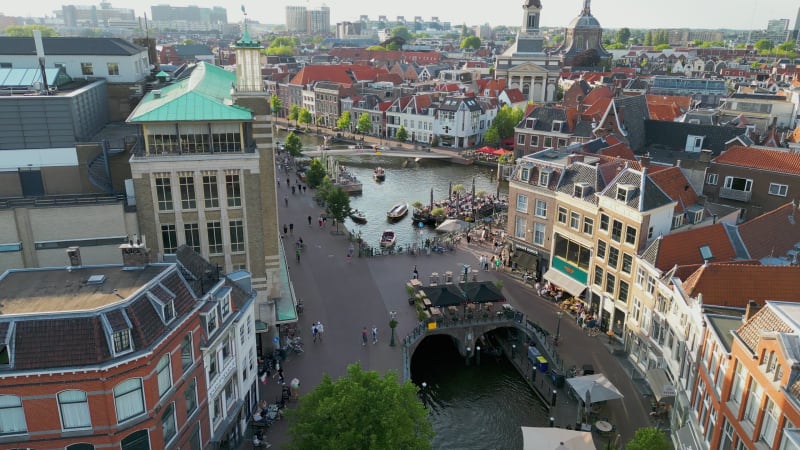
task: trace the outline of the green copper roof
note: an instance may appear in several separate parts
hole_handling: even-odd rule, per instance
[[[131,123],[197,121],[247,121],[252,120],[252,114],[250,110],[232,104],[231,91],[236,79],[235,74],[213,65],[200,62],[188,78],[167,86],[157,91],[152,91],[147,94],[127,119]]]
[[[243,34],[242,38],[235,43],[235,47],[246,48],[260,48],[260,42],[251,38],[247,25],[247,23],[245,20]]]
[[[160,77],[165,77],[163,78],[170,77],[168,76],[170,75],[163,71],[161,71],[155,75],[157,78]]]

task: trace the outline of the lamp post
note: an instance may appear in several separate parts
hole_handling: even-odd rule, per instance
[[[391,311],[390,314],[391,319],[390,320],[389,324],[391,332],[390,343],[389,345],[393,347],[396,345],[395,342],[395,329],[398,323],[396,319],[396,311]]]
[[[559,340],[560,336],[560,327],[561,319],[563,315],[563,311],[558,311],[556,314],[558,319],[557,322],[557,326],[556,333],[554,341],[555,345],[558,345]]]

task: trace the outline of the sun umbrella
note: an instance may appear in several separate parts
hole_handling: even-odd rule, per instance
[[[522,427],[523,439],[523,450],[592,450],[596,449],[593,439],[592,433],[585,432],[577,430],[571,430],[559,428],[541,427],[526,427]]]
[[[454,232],[458,232],[468,228],[469,224],[467,222],[457,219],[447,219],[439,225],[436,229],[437,232],[450,233]]]

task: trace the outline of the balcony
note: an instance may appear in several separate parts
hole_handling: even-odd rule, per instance
[[[722,198],[739,201],[745,202],[749,202],[752,195],[752,191],[746,191],[727,188],[721,188],[719,196]]]

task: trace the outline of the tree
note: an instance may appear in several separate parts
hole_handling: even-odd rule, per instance
[[[338,230],[338,225],[343,222],[345,218],[349,215],[351,208],[348,194],[339,187],[335,187],[329,191],[325,197],[326,207],[326,212],[336,220],[337,226],[337,232]]]
[[[439,137],[436,135],[434,135],[431,140],[431,147],[438,147],[439,145]]]
[[[391,29],[391,37],[398,37],[402,39],[406,42],[410,42],[412,40],[412,36],[410,32],[407,27],[403,26],[397,26]]]
[[[409,381],[398,383],[396,373],[390,372],[382,376],[374,371],[364,371],[358,362],[347,367],[347,374],[334,381],[326,373],[320,384],[312,391],[301,398],[298,409],[287,412],[291,420],[289,431],[291,438],[290,449],[308,449],[313,448],[337,450],[352,449],[430,449],[433,435],[432,427],[427,418],[428,413],[418,398],[417,388]]]
[[[302,108],[299,113],[297,121],[300,123],[307,125],[311,123],[312,122],[312,118],[311,114],[306,108]]]
[[[755,42],[754,46],[757,50],[762,51],[767,51],[772,50],[773,46],[773,44],[771,40],[766,39],[762,39],[756,42]]]
[[[300,112],[300,107],[296,104],[291,106],[289,112],[288,116],[288,120],[294,120],[295,122],[295,126],[297,126],[297,123],[299,118]]]
[[[276,94],[272,94],[270,98],[270,105],[271,111],[273,116],[277,116],[277,114],[281,111],[283,106],[281,100]]]
[[[359,117],[357,123],[357,131],[362,134],[369,134],[372,130],[372,124],[371,119],[368,113],[362,113]]]
[[[778,50],[785,52],[793,52],[795,48],[795,41],[791,40],[783,43],[778,46]]]
[[[401,142],[405,142],[408,138],[408,134],[404,127],[404,126],[401,125],[397,132],[395,136],[396,139]]]
[[[644,427],[646,428],[641,428],[636,431],[633,439],[625,446],[626,450],[669,450],[671,446],[664,433],[664,432],[654,427]]]
[[[484,134],[483,141],[488,145],[496,147],[500,145],[501,141],[499,133],[495,125],[493,123],[487,130]]]
[[[344,111],[337,121],[337,127],[342,131],[349,131],[351,124],[351,115],[350,111]]]
[[[290,132],[287,136],[285,140],[285,148],[291,156],[296,157],[302,156],[302,143],[300,139],[294,132]]]
[[[651,31],[647,31],[646,35],[645,33],[644,44],[645,46],[649,46],[653,45],[653,35]]]
[[[30,24],[32,25],[12,26],[5,27],[5,35],[12,37],[32,37],[34,29],[41,31],[42,37],[53,37],[57,36],[56,31],[50,27],[38,24]]]
[[[461,41],[460,46],[461,49],[472,49],[474,50],[480,48],[481,44],[481,39],[476,36],[468,36]]]
[[[616,42],[620,44],[627,45],[628,42],[631,36],[631,32],[630,29],[626,27],[627,28],[622,28],[617,31],[616,36]]]
[[[321,185],[326,176],[326,171],[320,159],[315,157],[311,162],[308,169],[306,171],[306,182],[309,187],[313,189]]]
[[[501,140],[510,137],[514,137],[514,129],[518,123],[522,120],[524,113],[520,108],[516,107],[512,108],[504,104],[498,112],[492,126],[496,126]]]

